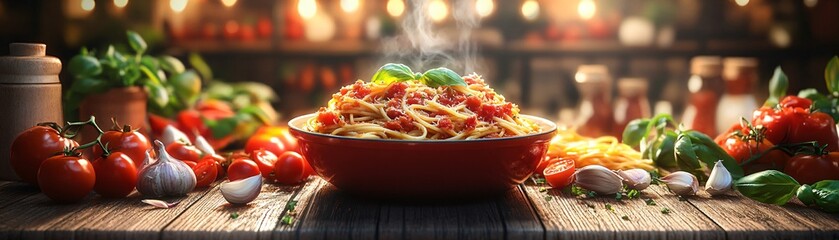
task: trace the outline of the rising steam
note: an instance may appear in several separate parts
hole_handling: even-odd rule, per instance
[[[446,67],[462,74],[475,72],[477,47],[472,37],[472,31],[479,26],[480,18],[475,11],[474,0],[453,0],[450,13],[455,23],[455,28],[437,29],[428,13],[428,9],[430,0],[409,0],[407,6],[409,10],[402,21],[401,33],[397,36],[383,40],[384,61],[404,63],[416,71],[423,71],[438,67]]]

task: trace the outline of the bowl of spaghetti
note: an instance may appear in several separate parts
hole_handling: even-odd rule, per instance
[[[555,123],[542,118],[520,114],[517,105],[508,102],[487,85],[479,75],[473,74],[461,77],[444,68],[434,69],[422,74],[409,72],[380,77],[385,65],[369,83],[360,80],[334,94],[326,107],[322,107],[318,112],[297,117],[289,121],[291,132],[298,140],[303,155],[318,174],[339,189],[353,194],[383,198],[412,199],[467,198],[504,193],[527,179],[544,156],[556,128]]]

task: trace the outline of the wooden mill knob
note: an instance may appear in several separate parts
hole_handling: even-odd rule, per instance
[[[46,45],[37,43],[10,43],[10,56],[46,56]]]

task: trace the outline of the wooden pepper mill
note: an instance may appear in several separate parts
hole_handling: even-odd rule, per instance
[[[58,58],[46,55],[46,45],[30,43],[10,43],[10,56],[0,56],[0,121],[3,121],[0,125],[0,180],[19,180],[19,178],[11,167],[9,160],[11,144],[19,133],[41,122],[56,122],[60,124],[63,122],[62,101],[62,90],[59,77],[62,65]]]

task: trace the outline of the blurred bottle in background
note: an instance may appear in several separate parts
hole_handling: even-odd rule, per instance
[[[650,105],[647,95],[648,89],[648,81],[643,78],[621,78],[618,82],[618,98],[615,102],[614,116],[613,135],[620,139],[625,128],[629,121],[641,118],[649,118],[651,114]]]
[[[584,136],[597,137],[612,134],[612,121],[613,123],[611,98],[612,94],[612,80],[605,65],[582,65],[578,67],[575,77],[580,94],[581,99],[575,123],[578,133]]]
[[[752,92],[753,86],[758,80],[757,67],[758,61],[754,58],[749,58],[732,57],[723,59],[723,76],[725,84],[725,92],[720,100],[716,118],[717,132],[725,132],[731,125],[739,122],[742,117],[750,119],[754,110],[757,109],[757,104],[754,96]]]
[[[721,74],[722,70],[722,66],[720,57],[714,56],[698,56],[691,59],[691,76],[688,82],[688,88],[690,92],[689,100],[682,117],[682,122],[688,129],[692,129],[703,133],[710,136],[716,136],[718,127],[716,124],[717,120],[717,109],[719,101],[724,85]]]

